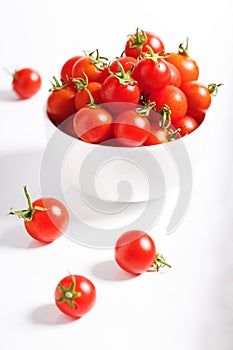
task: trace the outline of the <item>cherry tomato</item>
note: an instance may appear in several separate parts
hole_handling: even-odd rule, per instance
[[[64,63],[64,64],[61,69],[60,76],[60,78],[63,83],[66,83],[73,88],[74,84],[72,81],[72,70],[74,65],[78,60],[78,59],[82,57],[83,56],[75,56],[70,58]]]
[[[124,146],[129,147],[133,147],[142,145],[148,137],[150,132],[150,124],[146,116],[142,115],[136,110],[127,110],[129,111],[124,111],[119,114],[114,121],[113,128],[113,133],[118,142]]]
[[[85,73],[88,78],[88,81],[91,82],[93,81],[102,83],[109,74],[106,62],[99,57],[99,55],[98,50],[95,57],[94,58],[94,53],[92,53],[87,56],[81,57],[74,65],[72,71],[72,77],[75,78],[80,78],[85,79]]]
[[[149,45],[152,49],[154,53],[156,53],[164,51],[164,45],[162,41],[157,35],[153,33],[148,31],[144,31],[137,28],[135,34],[129,36],[125,46],[125,52],[126,56],[130,56],[135,58],[137,59],[143,53],[148,52],[148,48],[145,46]]]
[[[91,94],[93,99],[96,104],[99,104],[101,101],[101,90],[102,84],[97,82],[89,82],[86,87],[82,89],[78,90],[78,92],[76,93],[74,101],[76,109],[79,110],[92,102],[90,95],[91,92]]]
[[[153,264],[156,257],[156,247],[151,237],[146,233],[142,231],[138,230],[133,230],[126,232],[119,237],[115,245],[115,259],[118,265],[124,270],[130,273],[135,274],[140,274],[148,270]]]
[[[33,69],[29,68],[22,68],[24,69],[17,70],[13,75],[12,85],[14,90],[18,95],[21,99],[26,99],[30,98],[34,95],[40,90],[42,82],[41,77],[38,72]]]
[[[178,87],[180,87],[182,82],[181,77],[181,75],[179,71],[172,63],[168,62],[167,61],[170,71],[171,75],[169,83],[169,85],[174,85]]]
[[[140,96],[140,91],[139,87],[137,83],[133,81],[129,81],[125,83],[121,83],[121,82],[116,76],[110,75],[110,76],[106,78],[102,85],[101,94],[102,102],[104,103],[115,102],[120,102],[124,103],[124,102],[136,104],[139,102]],[[117,104],[112,104],[112,106],[117,106]]]
[[[184,47],[183,43],[179,45],[179,49],[177,53],[174,52],[170,53],[166,60],[171,63],[179,70],[181,77],[182,83],[189,81],[196,80],[198,79],[199,73],[199,68],[195,60],[194,60],[189,56],[188,49],[188,38],[186,42],[186,47]]]
[[[173,85],[166,85],[163,89],[155,90],[151,93],[150,97],[150,101],[155,101],[156,105],[156,107],[159,111],[161,109],[163,105],[167,105],[170,108],[171,112],[171,116],[172,124],[184,117],[186,114],[188,106],[187,99],[184,93],[177,87]]]
[[[125,72],[127,72],[133,67],[136,65],[137,61],[138,60],[133,57],[127,56],[122,56],[124,57],[119,57],[119,58],[111,63],[109,67],[111,72],[115,72],[116,73],[120,72],[120,70],[117,61],[120,62]]]
[[[64,86],[60,85],[55,77],[54,76],[55,84],[53,84],[53,88],[49,91],[52,91],[47,100],[46,109],[47,114],[51,120],[55,125],[57,125],[61,123],[71,115],[76,112],[75,101],[74,103],[76,91],[72,88],[68,86]]]
[[[186,135],[191,133],[192,132],[198,127],[198,123],[193,117],[186,115],[186,116],[179,120],[175,125],[177,129],[179,128],[181,129],[179,133],[182,137]]]
[[[208,109],[211,103],[211,95],[210,90],[206,86],[201,83],[197,81],[192,81],[182,84],[181,89],[183,91],[186,96],[188,103],[188,109],[187,114],[191,116],[197,116],[197,117]]]
[[[26,230],[32,238],[41,242],[46,243],[50,243],[52,242],[63,234],[68,226],[69,220],[69,215],[67,210],[65,206],[58,200],[54,198],[40,198],[36,200],[32,203],[29,195],[27,191],[26,187],[24,187],[24,192],[27,199],[28,205],[28,209],[15,211],[11,210],[9,214],[18,216],[20,218],[24,219],[24,223]]]
[[[57,285],[55,291],[55,303],[59,310],[70,317],[79,318],[87,313],[94,307],[96,300],[96,289],[93,283],[87,278],[83,276],[79,275],[70,275],[63,278]]]
[[[103,108],[96,106],[88,106],[82,108],[75,114],[73,124],[74,130],[77,136],[82,140],[89,143],[99,143],[107,139],[110,135],[112,131],[112,116],[108,111]]]
[[[150,92],[158,88],[162,88],[168,84],[171,78],[171,74],[167,62],[163,59],[159,59],[155,58],[155,61],[152,56],[151,58],[142,58],[136,65],[132,74],[133,78],[137,81],[139,86],[142,91]]]

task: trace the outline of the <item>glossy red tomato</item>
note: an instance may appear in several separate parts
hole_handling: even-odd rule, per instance
[[[184,136],[191,133],[192,132],[198,127],[198,123],[193,117],[186,115],[186,116],[179,120],[175,125],[177,129],[179,128],[181,129],[179,133],[182,136]]]
[[[161,89],[169,83],[171,76],[170,70],[167,63],[164,59],[160,59],[156,60],[148,58],[142,58],[136,65],[132,74],[133,78],[137,81],[141,91],[151,92],[155,89]]]
[[[148,48],[145,46],[149,45],[155,53],[161,52],[164,51],[164,45],[162,41],[157,35],[153,33],[148,31],[144,31],[137,28],[135,34],[130,34],[125,46],[125,55],[133,57],[137,59],[142,53],[148,52]]]
[[[22,68],[24,69],[17,70],[13,75],[12,85],[14,90],[21,99],[26,99],[30,98],[34,95],[40,90],[42,82],[41,77],[39,73],[33,69],[29,68]]]
[[[115,259],[118,265],[124,270],[130,273],[135,274],[140,274],[148,270],[153,264],[156,258],[156,248],[154,242],[150,236],[146,233],[142,231],[138,230],[131,230],[133,231],[128,231],[119,237],[115,245]]]
[[[211,94],[208,88],[208,87],[197,81],[191,81],[183,84],[182,83],[181,89],[184,93],[186,96],[188,103],[188,109],[187,114],[191,116],[197,117],[201,115],[210,107],[211,101]]]
[[[119,114],[114,121],[113,128],[113,133],[118,142],[124,146],[129,147],[133,147],[142,145],[145,141],[149,135],[150,131],[150,124],[147,117],[143,115],[139,115],[141,114],[135,110],[127,110],[129,111],[124,111]]]
[[[86,87],[80,90],[78,90],[75,96],[75,100],[74,101],[76,109],[79,110],[84,107],[88,104],[95,102],[93,103],[98,104],[102,102],[101,97],[101,90],[102,84],[97,82],[89,82]],[[92,99],[90,96],[91,93]],[[93,101],[92,100],[93,97]]]
[[[171,116],[172,124],[176,122],[185,116],[187,111],[188,105],[187,99],[184,93],[177,87],[173,85],[167,85],[162,89],[153,91],[150,96],[150,101],[155,101],[157,110],[160,110],[164,104],[168,106],[170,108],[171,112]]]
[[[52,91],[47,100],[46,106],[46,110],[47,114],[51,120],[55,125],[57,125],[61,123],[71,115],[76,112],[75,102],[74,102],[76,91],[71,87],[67,86],[63,87],[59,84],[57,80],[56,81],[57,86],[54,84],[52,89],[50,90]]]
[[[118,58],[111,63],[109,67],[111,72],[119,73],[118,72],[120,71],[119,66],[117,62],[118,60],[122,66],[125,72],[127,72],[129,71],[136,65],[137,61],[138,60],[133,57],[127,56],[123,56]]]
[[[83,276],[79,275],[70,275],[65,277],[60,281],[56,287],[55,292],[55,302],[60,311],[67,315],[71,317],[77,318],[81,317],[90,311],[94,306],[96,302],[96,289],[93,283],[87,278]]]
[[[82,57],[83,56],[75,56],[70,58],[64,63],[64,64],[61,69],[60,76],[60,78],[63,83],[66,83],[73,88],[74,84],[72,81],[72,70],[74,65],[78,60],[78,59]]]
[[[131,81],[130,80],[123,83],[116,76],[110,75],[110,76],[106,78],[102,85],[101,94],[102,102],[105,103],[118,102],[122,102],[122,104],[127,103],[131,103],[136,104],[139,102],[140,96],[140,90],[138,85],[137,82]],[[121,111],[121,105],[116,104],[112,103],[114,104],[109,104],[109,108],[115,111]]]
[[[74,65],[72,71],[72,77],[77,79],[80,78],[84,79],[88,76],[88,81],[91,82],[93,81],[102,83],[106,78],[109,74],[108,67],[107,69],[107,64],[100,58],[98,52],[97,53],[95,57],[94,57],[93,53],[87,56],[81,57]]]
[[[46,243],[50,243],[59,237],[64,233],[68,226],[69,220],[69,215],[67,210],[65,206],[58,200],[54,198],[40,198],[36,200],[32,203],[27,191],[26,187],[24,187],[24,192],[26,196],[28,204],[28,209],[24,210],[15,211],[11,210],[9,214],[18,216],[20,218],[24,219],[24,224],[27,231],[32,238],[41,242]]]
[[[179,45],[179,49],[177,53],[174,52],[170,53],[166,60],[171,63],[179,70],[181,77],[182,83],[189,81],[196,80],[198,79],[199,75],[199,68],[195,60],[194,60],[189,56],[188,47],[188,40],[187,38],[186,45],[185,47],[183,43]]]
[[[96,106],[88,106],[82,108],[75,114],[73,124],[74,130],[77,136],[82,140],[89,143],[99,143],[107,139],[110,135],[112,131],[112,116],[108,111],[103,108]]]

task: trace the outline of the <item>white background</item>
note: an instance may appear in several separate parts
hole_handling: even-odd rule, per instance
[[[233,260],[232,209],[233,205],[232,170],[232,72],[232,2],[227,0],[217,1],[132,1],[57,1],[2,0],[0,7],[0,175],[0,322],[1,328],[0,347],[5,350],[54,349],[74,348],[85,349],[143,349],[160,348],[164,350],[231,350],[233,346]],[[34,241],[26,234],[22,222],[16,218],[5,216],[11,207],[20,208],[25,206],[22,188],[26,183],[33,199],[40,196],[40,162],[46,142],[44,134],[43,109],[52,76],[58,76],[61,66],[69,57],[81,54],[83,50],[93,50],[98,47],[101,53],[112,59],[122,52],[127,35],[134,32],[137,27],[155,32],[162,38],[168,52],[175,49],[188,35],[190,43],[190,55],[196,59],[200,68],[200,80],[204,83],[214,82],[223,84],[209,111],[210,130],[206,134],[206,151],[201,154],[201,165],[194,177],[194,192],[189,210],[183,222],[171,236],[157,235],[159,227],[155,226],[150,232],[156,242],[159,251],[163,252],[173,267],[158,274],[145,274],[133,279],[115,266],[112,250],[95,250],[76,244],[64,237],[50,245],[44,246]],[[54,289],[59,280],[69,272],[86,275],[95,283],[97,291],[97,301],[93,310],[81,319],[73,321],[61,314],[54,304]],[[11,71],[27,66],[37,69],[42,74],[43,84],[39,93],[30,100],[20,102],[11,90],[11,76],[6,73],[5,68]]]

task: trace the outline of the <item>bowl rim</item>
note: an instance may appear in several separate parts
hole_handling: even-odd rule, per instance
[[[77,142],[86,146],[87,147],[97,147],[97,146],[106,148],[111,149],[121,148],[122,149],[132,150],[132,152],[139,152],[141,148],[142,149],[145,149],[153,151],[154,150],[158,150],[165,147],[163,146],[165,145],[169,145],[169,147],[173,147],[170,145],[181,143],[185,146],[186,144],[186,140],[188,141],[194,138],[196,134],[200,133],[200,129],[202,130],[204,126],[202,126],[206,124],[207,113],[205,116],[203,120],[195,130],[189,134],[185,135],[178,139],[169,142],[153,145],[144,145],[132,147],[122,146],[117,146],[105,145],[101,143],[92,143],[86,142],[80,139],[66,133],[56,126],[51,120],[47,113],[47,109],[46,107],[47,103],[45,103],[44,107],[44,111],[45,119],[51,126],[54,130],[54,132],[57,131],[66,137],[72,139]],[[64,120],[64,121],[71,117],[71,116],[76,114],[77,112],[74,113]]]

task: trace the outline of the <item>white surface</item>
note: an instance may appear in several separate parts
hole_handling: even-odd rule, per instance
[[[232,209],[233,205],[232,171],[232,115],[231,110],[232,88],[232,55],[230,35],[232,31],[232,3],[226,0],[221,2],[201,1],[187,6],[187,1],[165,1],[161,2],[145,1],[141,4],[130,1],[109,6],[109,2],[45,1],[17,1],[9,0],[1,2],[0,21],[1,66],[13,70],[17,67],[30,66],[41,72],[43,80],[42,90],[34,97],[26,101],[18,101],[11,90],[11,79],[1,68],[0,91],[0,164],[1,168],[0,177],[1,198],[0,207],[0,268],[1,276],[0,301],[1,349],[37,350],[50,348],[59,350],[74,347],[81,349],[143,349],[160,348],[164,350],[233,350],[233,260]],[[188,36],[190,40],[190,54],[196,57],[201,69],[200,79],[205,83],[211,82],[224,83],[211,107],[212,126],[206,137],[207,148],[202,157],[201,167],[196,174],[192,202],[184,221],[171,236],[156,236],[163,227],[163,222],[155,226],[150,232],[157,244],[158,250],[163,252],[173,267],[158,274],[146,274],[131,279],[116,267],[113,260],[113,251],[89,249],[63,237],[50,245],[42,246],[31,239],[26,233],[21,222],[16,218],[5,215],[11,207],[20,208],[25,206],[22,188],[26,183],[33,199],[40,195],[40,161],[45,145],[43,122],[43,106],[48,93],[49,81],[53,75],[57,75],[61,66],[66,59],[87,49],[92,50],[99,46],[104,56],[119,54],[127,34],[135,30],[137,26],[156,32],[167,42],[168,51],[176,49],[177,45]],[[81,319],[72,322],[58,311],[54,305],[53,293],[57,282],[69,272],[87,275],[95,283],[97,290],[97,302],[93,310]]]

